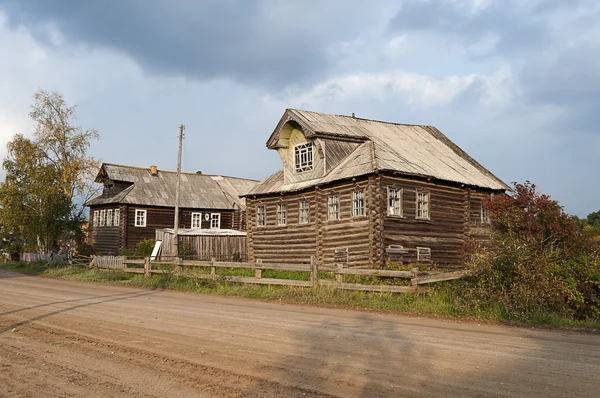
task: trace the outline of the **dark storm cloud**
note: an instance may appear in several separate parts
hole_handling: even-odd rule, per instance
[[[177,74],[193,79],[230,78],[249,83],[280,85],[317,79],[327,67],[327,42],[351,33],[356,20],[362,18],[360,7],[339,7],[338,2],[329,2],[324,5],[317,2],[272,2],[268,4],[255,0],[174,1],[170,0],[86,1],[34,0],[22,2],[11,0],[0,0],[0,10],[4,8],[8,15],[11,26],[24,25],[35,35],[36,39],[50,45],[51,41],[47,39],[47,27],[49,23],[57,26],[68,42],[113,48],[131,56],[145,69],[156,73]],[[333,22],[324,21],[322,16],[337,8],[334,15],[349,25],[344,29],[336,29]]]

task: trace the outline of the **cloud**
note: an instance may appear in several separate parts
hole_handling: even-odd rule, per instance
[[[277,155],[263,146],[285,108],[292,107],[398,122],[434,125],[506,182],[529,179],[567,206],[567,211],[582,215],[598,210],[599,185],[591,184],[600,165],[599,104],[600,90],[600,65],[595,54],[600,53],[600,4],[592,0],[477,0],[381,1],[376,8],[366,2],[336,1],[170,1],[164,0],[115,2],[54,0],[0,1],[0,145],[16,132],[28,133],[30,96],[39,88],[61,91],[70,104],[78,104],[79,124],[100,130],[102,140],[92,146],[93,154],[110,162],[144,166],[154,163],[167,170],[175,167],[177,126],[181,123],[187,125],[183,169],[264,178],[281,166]]]
[[[230,78],[246,83],[280,86],[293,82],[302,82],[319,78],[326,69],[328,62],[327,46],[329,42],[353,36],[361,25],[357,21],[366,21],[372,13],[367,5],[354,4],[348,8],[342,0],[328,2],[306,1],[298,2],[243,0],[174,1],[168,0],[107,2],[89,1],[33,0],[24,2],[0,0],[0,7],[6,8],[11,26],[26,26],[36,39],[48,47],[63,42],[115,49],[130,56],[145,70],[152,73],[177,75],[196,80],[206,80],[216,78]],[[340,21],[344,21],[344,28],[340,29]],[[335,13],[335,21],[329,16]]]

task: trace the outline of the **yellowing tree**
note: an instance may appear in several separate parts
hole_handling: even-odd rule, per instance
[[[18,133],[7,145],[8,154],[3,163],[6,174],[5,181],[0,184],[0,224],[3,235],[20,240],[30,250],[49,251],[61,241],[81,238],[81,224],[84,220],[84,201],[95,192],[92,180],[100,162],[86,154],[91,141],[98,138],[97,130],[85,130],[74,124],[76,107],[67,105],[61,94],[40,90],[34,94],[30,115],[35,125],[34,137],[30,139]]]

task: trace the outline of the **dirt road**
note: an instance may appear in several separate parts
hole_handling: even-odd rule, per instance
[[[0,270],[0,397],[26,396],[147,397],[285,397],[328,396],[351,397],[404,396],[598,396],[600,385],[600,336],[464,323],[347,310],[329,309],[173,292],[143,290],[31,277]]]

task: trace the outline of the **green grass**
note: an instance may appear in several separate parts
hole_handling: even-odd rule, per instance
[[[578,321],[543,312],[525,315],[517,320],[508,316],[500,303],[491,308],[465,308],[456,304],[461,301],[455,296],[460,294],[460,289],[452,288],[452,282],[439,283],[438,288],[416,295],[341,290],[331,287],[318,286],[313,288],[287,286],[247,284],[200,278],[197,274],[208,274],[211,270],[207,267],[187,269],[180,275],[170,273],[153,275],[146,279],[143,274],[135,274],[116,271],[101,271],[80,266],[62,267],[48,267],[41,263],[11,263],[1,265],[1,269],[9,269],[24,273],[77,281],[100,282],[151,289],[164,289],[260,299],[296,303],[420,315],[451,317],[504,322],[513,324],[594,330],[600,329],[600,320]],[[310,273],[265,270],[262,275],[266,278],[309,280]],[[254,276],[253,269],[217,269],[218,275]],[[324,277],[332,278],[332,274],[328,273]]]

